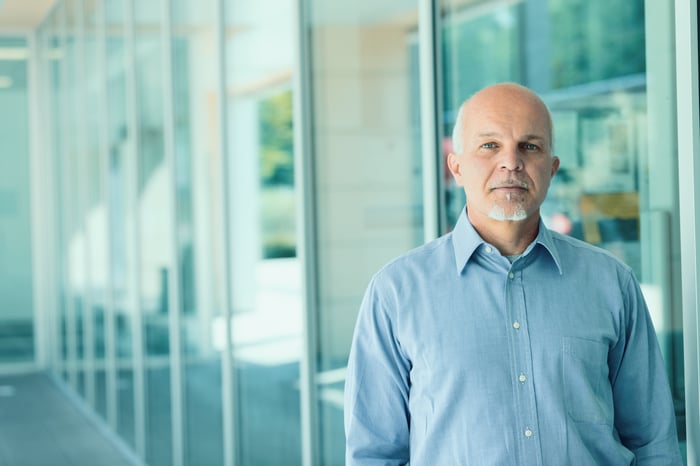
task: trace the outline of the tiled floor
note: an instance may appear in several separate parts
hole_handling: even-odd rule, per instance
[[[48,375],[42,373],[0,377],[0,466],[130,466],[134,464],[104,435],[95,422],[83,413],[54,383]]]

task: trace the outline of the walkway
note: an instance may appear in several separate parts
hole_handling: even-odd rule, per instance
[[[0,466],[130,466],[134,465],[122,453],[102,432],[95,422],[83,413],[55,384],[49,376],[43,373],[0,377]]]

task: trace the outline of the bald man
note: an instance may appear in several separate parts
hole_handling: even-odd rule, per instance
[[[646,304],[632,270],[606,251],[547,229],[540,218],[540,208],[560,161],[552,152],[552,119],[545,103],[531,90],[513,83],[500,83],[480,90],[460,107],[447,164],[457,184],[465,189],[467,203],[453,231],[390,262],[373,276],[360,308],[348,364],[345,393],[346,465],[477,466],[563,466],[682,465],[668,380]]]

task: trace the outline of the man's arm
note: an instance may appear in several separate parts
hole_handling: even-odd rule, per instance
[[[624,290],[626,297],[626,308],[623,313],[623,336],[610,355],[609,361],[615,411],[615,426],[623,444],[635,454],[637,466],[649,465],[658,466],[662,465],[683,466],[678,443],[674,407],[664,364],[652,322],[638,282],[631,276]]]
[[[346,466],[401,465],[409,462],[409,420],[408,407],[410,362],[402,355],[397,339],[395,324],[395,314],[390,314],[377,291],[376,276],[367,289],[358,317],[349,358],[345,386],[345,404]]]

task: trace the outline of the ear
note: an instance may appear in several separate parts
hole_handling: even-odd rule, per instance
[[[455,155],[454,153],[450,152],[447,158],[447,166],[456,182],[459,186],[463,186],[462,180],[461,165],[460,161],[459,156]]]
[[[560,161],[559,157],[555,156],[552,156],[552,166],[551,177],[553,177],[556,173],[558,170],[560,165]]]

